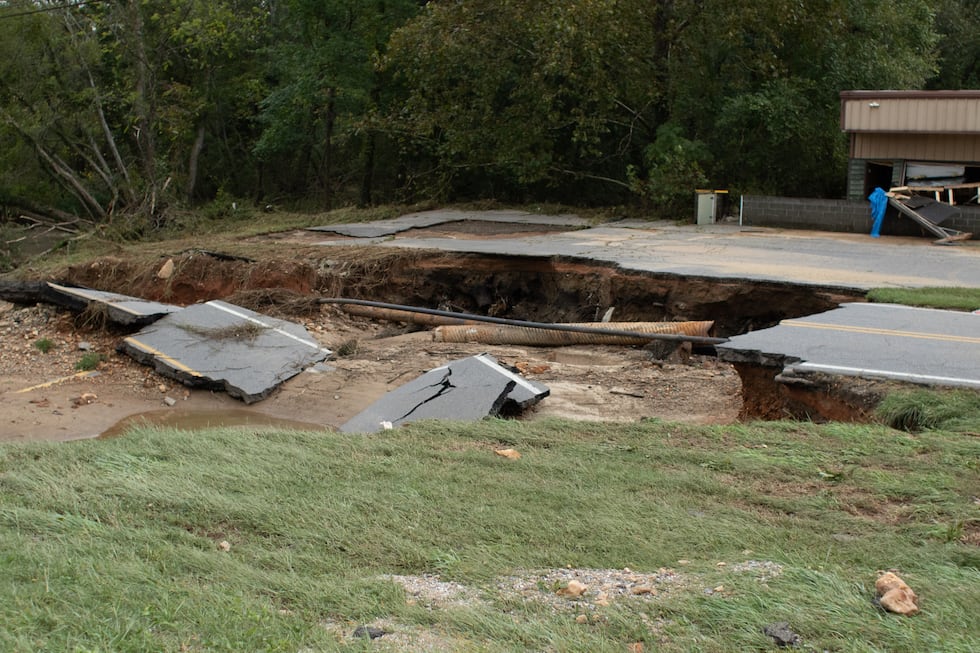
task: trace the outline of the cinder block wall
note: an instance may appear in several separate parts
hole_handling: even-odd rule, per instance
[[[767,227],[789,228],[858,233],[870,233],[872,223],[869,201],[839,200],[746,195],[741,197],[742,224]],[[880,231],[884,235],[909,236],[932,235],[890,206]],[[959,214],[943,223],[944,227],[974,233],[973,239],[980,239],[980,206],[958,206]],[[739,201],[733,197],[733,204]]]

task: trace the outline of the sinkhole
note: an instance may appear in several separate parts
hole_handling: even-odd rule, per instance
[[[540,322],[596,322],[608,318],[613,322],[713,320],[712,336],[728,337],[773,326],[783,320],[827,311],[844,302],[864,301],[862,292],[845,288],[738,279],[680,276],[642,272],[594,262],[560,257],[534,258],[363,247],[299,248],[288,258],[259,253],[255,256],[229,256],[194,250],[173,257],[173,274],[166,279],[158,278],[159,260],[143,265],[119,260],[100,260],[73,267],[70,282],[159,301],[183,304],[219,299],[283,317],[310,316],[325,309],[315,301],[322,297],[342,297]],[[881,393],[856,379],[831,379],[805,387],[782,384],[778,379],[780,368],[740,363],[733,364],[741,381],[740,419],[867,420]],[[693,355],[710,358],[714,352],[711,346],[694,346]],[[567,356],[582,358],[585,354],[581,348]],[[559,361],[563,354],[554,351],[546,356]]]

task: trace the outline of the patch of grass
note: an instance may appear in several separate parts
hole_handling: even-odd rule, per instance
[[[338,346],[335,352],[335,356],[342,357],[351,356],[357,354],[359,346],[359,341],[355,338],[344,341]]]
[[[191,432],[141,427],[118,439],[57,444],[0,445],[0,650],[324,650],[366,650],[366,644],[340,638],[323,624],[339,624],[347,634],[360,624],[386,618],[402,630],[435,633],[461,651],[622,651],[634,641],[663,652],[761,650],[773,647],[761,629],[774,621],[788,621],[810,650],[851,651],[978,650],[980,637],[971,616],[980,602],[980,559],[974,497],[980,495],[980,440],[939,430],[912,436],[880,426],[782,423],[697,427],[661,422],[615,425],[544,421],[528,423],[493,420],[475,424],[421,423],[371,436],[225,429]],[[597,608],[587,624],[576,624],[577,603],[559,611],[525,597],[503,597],[497,586],[503,576],[565,567],[649,571],[672,566],[679,576],[675,587],[647,600],[627,599]],[[381,574],[432,574],[476,588],[485,600],[470,606],[429,609],[419,604]],[[872,605],[875,570],[896,568],[923,600],[923,612],[911,620],[881,613]],[[784,573],[764,581],[732,568],[751,559],[777,562]],[[519,462],[493,455],[502,445],[522,452]]]
[[[965,390],[957,391],[946,391],[930,389],[921,389],[894,393],[885,397],[876,409],[877,414],[883,422],[894,428],[911,432],[918,432],[938,429],[953,431],[980,433],[980,393]]]
[[[980,309],[980,289],[974,288],[942,287],[924,287],[922,288],[881,288],[869,290],[867,297],[870,301],[880,303],[888,303],[953,310],[970,311]]]
[[[105,357],[103,354],[95,352],[88,352],[81,357],[75,364],[75,369],[79,371],[91,371],[97,369],[100,364],[105,361]]]
[[[185,324],[178,325],[179,328],[190,333],[206,338],[216,340],[253,340],[269,329],[266,326],[249,321],[246,321],[224,327],[214,327],[210,328],[193,325]]]
[[[34,342],[34,347],[44,354],[46,354],[53,350],[56,346],[54,342],[48,338],[44,337]]]

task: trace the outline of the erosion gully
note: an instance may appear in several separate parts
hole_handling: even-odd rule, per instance
[[[844,302],[864,301],[863,293],[846,289],[775,282],[674,276],[623,270],[615,266],[571,259],[514,257],[438,253],[380,248],[338,248],[309,255],[302,249],[291,259],[248,260],[198,251],[173,256],[173,274],[164,281],[156,275],[161,262],[140,265],[115,259],[92,262],[70,269],[70,282],[182,305],[219,298],[231,301],[244,293],[263,297],[254,310],[262,310],[262,305],[313,309],[317,297],[348,297],[421,307],[446,309],[540,322],[583,322],[600,320],[613,307],[613,321],[714,320],[713,336],[726,337],[773,326],[781,320],[824,312]],[[774,380],[781,369],[748,364],[735,364],[743,385],[742,419],[798,418],[867,421],[881,394],[855,380],[830,379],[805,387],[789,387]],[[700,347],[695,353],[714,354],[711,347]]]

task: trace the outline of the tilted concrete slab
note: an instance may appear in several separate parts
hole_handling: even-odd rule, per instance
[[[121,349],[142,363],[154,366],[158,372],[191,386],[199,385],[224,388],[229,394],[249,404],[263,399],[284,381],[330,356],[331,352],[318,344],[303,327],[294,323],[262,315],[234,305],[219,301],[211,301],[204,304],[196,304],[163,318],[123,341]]]
[[[920,384],[980,388],[980,315],[959,312],[916,308],[886,304],[850,303],[825,313],[783,321],[777,326],[733,337],[728,343],[717,346],[718,355],[722,360],[783,367],[784,371],[801,374],[816,372],[835,375],[894,380]]]
[[[376,238],[394,235],[405,231],[467,220],[489,222],[558,226],[566,226],[573,230],[589,226],[589,221],[574,215],[543,215],[519,211],[502,210],[487,211],[434,210],[403,215],[394,219],[371,222],[329,225],[310,228],[310,231],[328,232],[358,238]]]
[[[151,301],[125,295],[79,287],[71,287],[47,282],[49,292],[45,293],[45,297],[54,303],[78,311],[94,306],[103,308],[109,320],[117,324],[128,326],[139,326],[149,324],[167,315],[181,311],[183,308],[179,306]]]
[[[500,364],[489,354],[480,355],[458,360],[432,370],[389,393],[339,428],[344,432],[374,432],[382,429],[385,422],[395,426],[425,419],[438,419],[472,421],[499,415],[503,411],[524,409],[538,402],[551,392],[546,386],[530,381]]]

